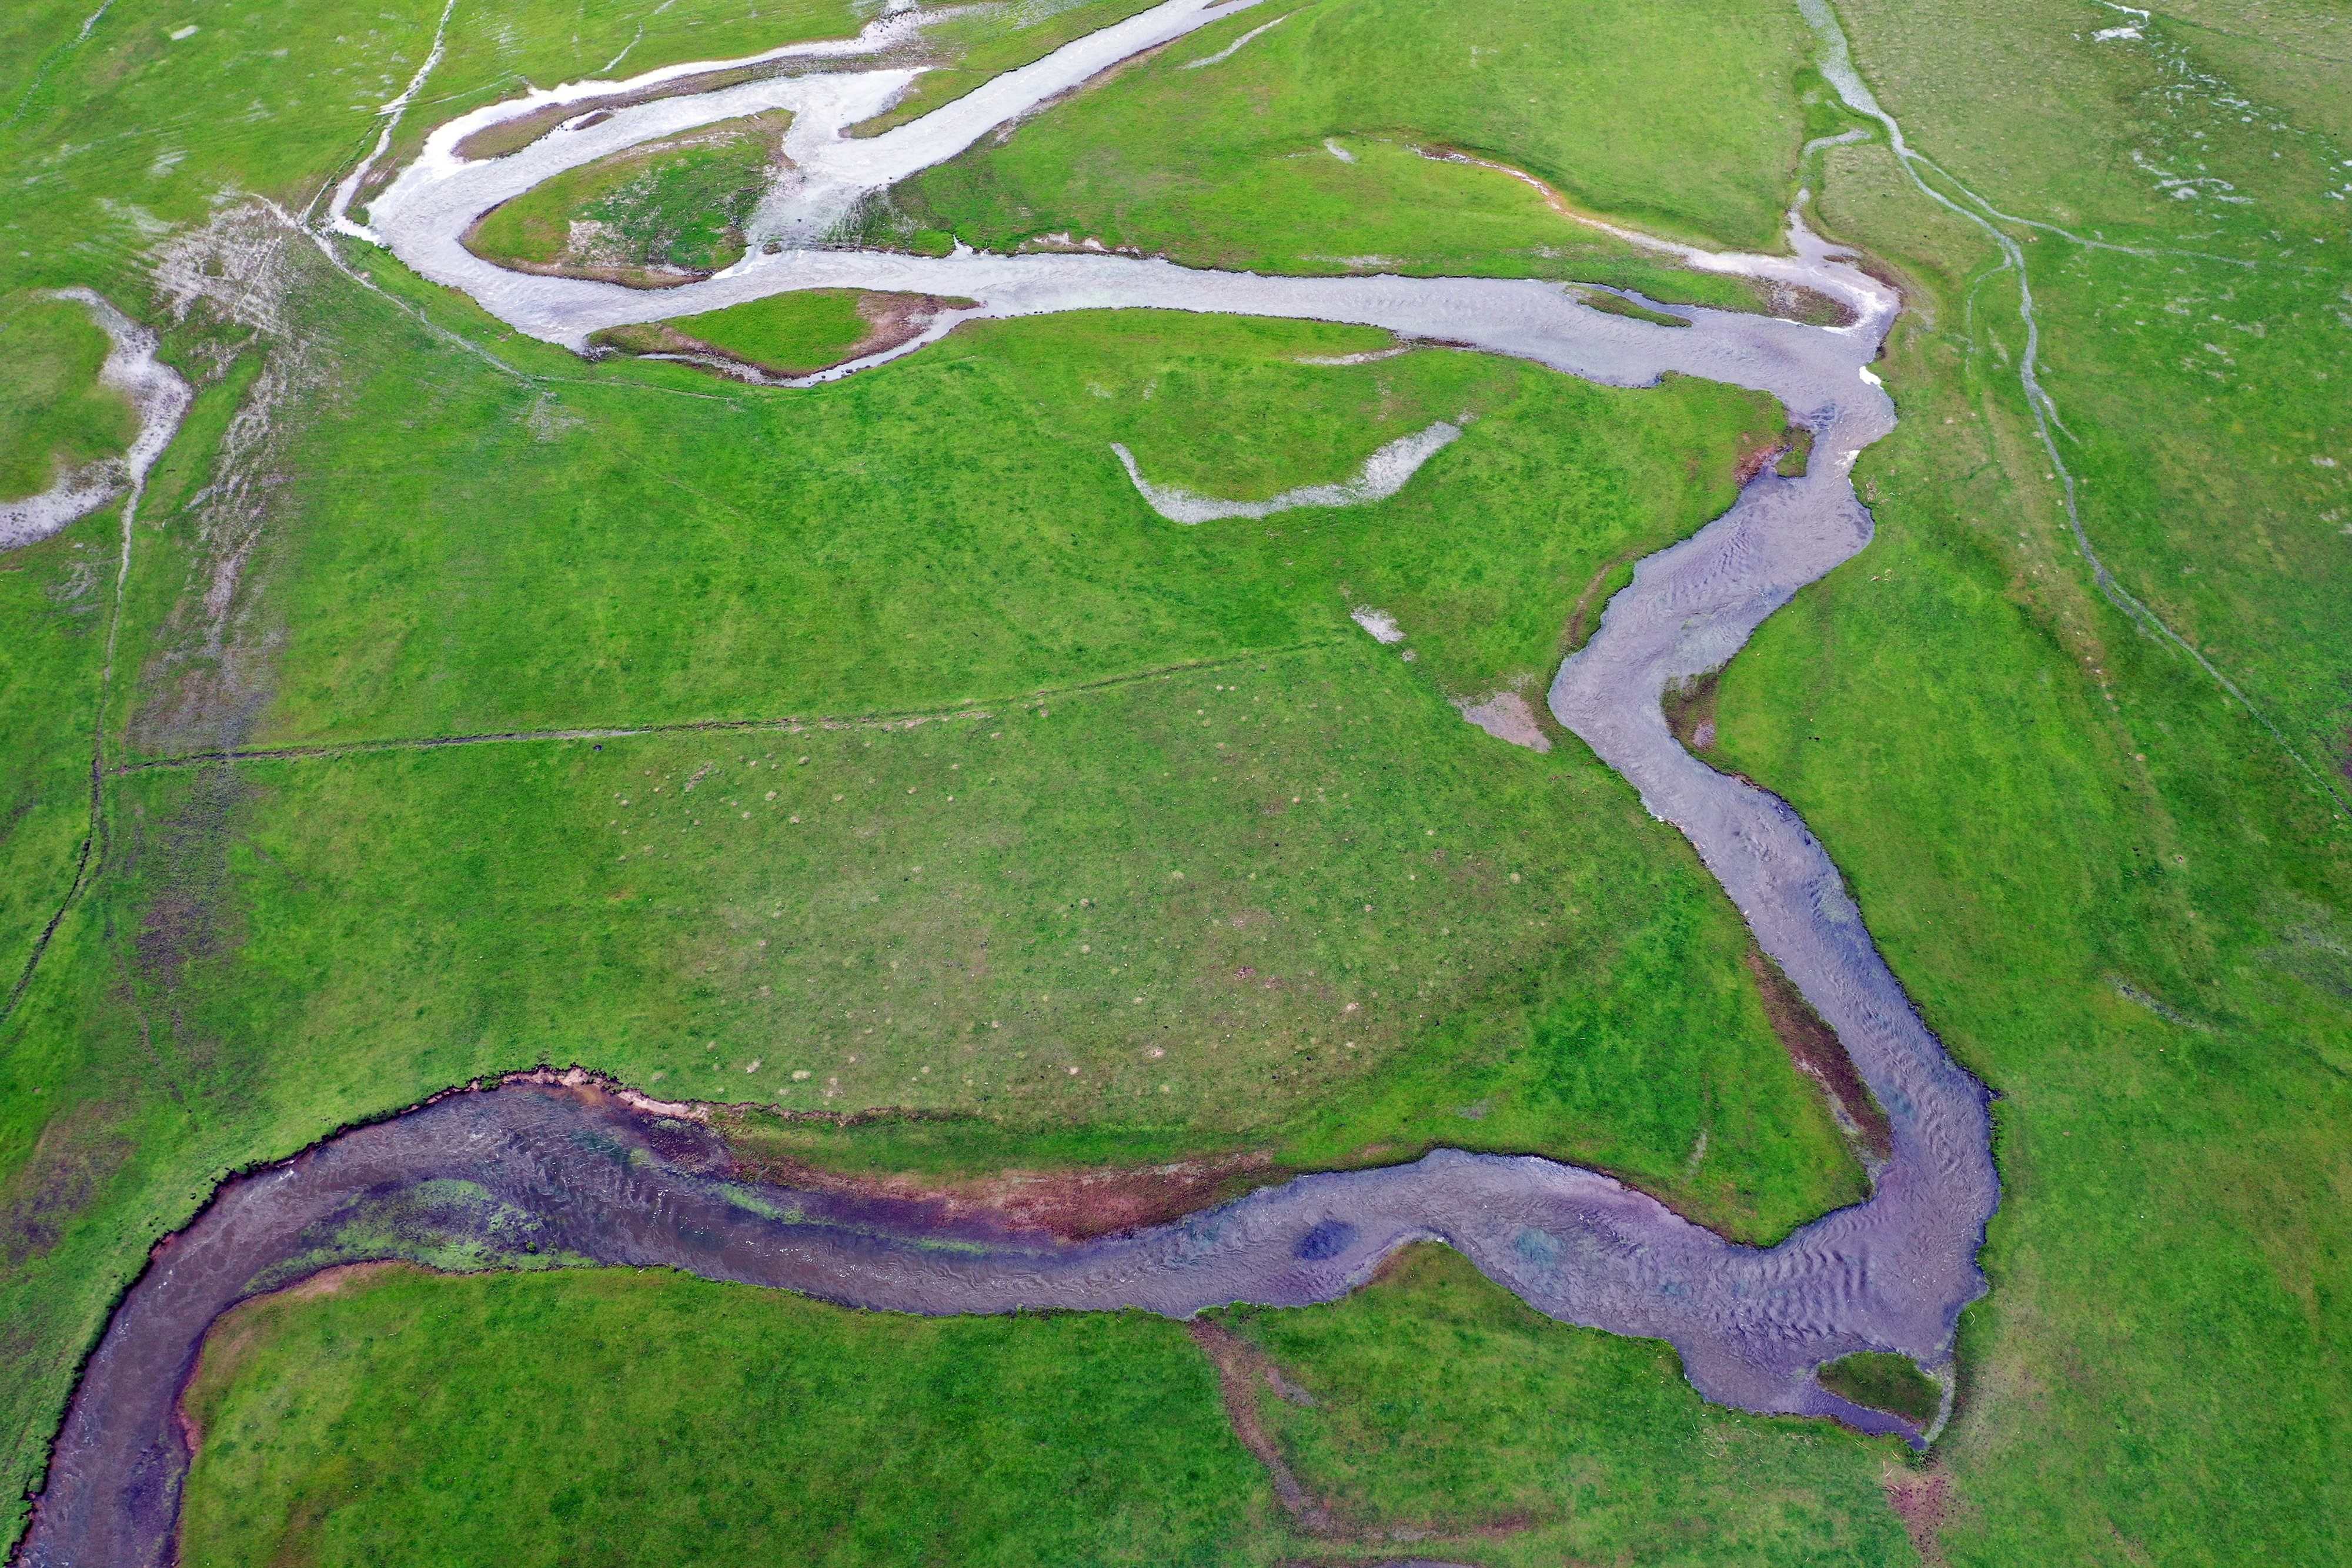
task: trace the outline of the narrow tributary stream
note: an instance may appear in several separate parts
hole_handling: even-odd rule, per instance
[[[1341,1297],[1409,1241],[1442,1240],[1543,1312],[1565,1322],[1671,1341],[1703,1396],[1747,1410],[1823,1416],[1916,1439],[1907,1424],[1832,1396],[1813,1377],[1822,1362],[1869,1348],[1948,1367],[1958,1313],[1985,1290],[1975,1259],[1998,1198],[1984,1089],[1947,1057],[1878,954],[1830,857],[1784,801],[1696,761],[1672,738],[1659,704],[1668,682],[1721,666],[1773,609],[1867,544],[1873,525],[1847,477],[1858,452],[1893,429],[1895,411],[1870,369],[1899,301],[1792,216],[1790,256],[1717,256],[1673,246],[1689,265],[1810,287],[1851,308],[1843,328],[1664,304],[1681,329],[1600,311],[1541,280],[1226,275],[1109,254],[908,256],[800,248],[869,192],[942,159],[1115,62],[1249,8],[1170,0],[881,137],[850,141],[841,131],[882,110],[910,78],[905,70],[812,73],[640,104],[494,161],[467,162],[454,149],[486,124],[640,84],[554,89],[443,126],[368,212],[369,233],[423,276],[461,289],[521,331],[578,348],[592,331],[814,287],[905,291],[974,300],[903,353],[971,318],[1139,308],[1317,319],[1518,357],[1612,386],[1649,386],[1670,371],[1771,393],[1816,437],[1807,474],[1751,480],[1730,512],[1645,561],[1550,688],[1552,712],[1692,841],[1769,952],[1833,1029],[1889,1118],[1893,1145],[1867,1201],[1826,1216],[1769,1249],[1733,1245],[1604,1176],[1540,1159],[1438,1152],[1409,1166],[1307,1176],[1171,1226],[1075,1245],[938,1218],[925,1209],[783,1190],[734,1179],[722,1145],[699,1125],[587,1086],[534,1083],[454,1094],[226,1186],[193,1225],[163,1246],[116,1312],[73,1397],[23,1554],[32,1564],[150,1564],[168,1559],[189,1455],[174,1406],[207,1327],[235,1301],[368,1251],[352,1235],[381,1234],[384,1256],[411,1246],[370,1215],[425,1212],[501,1256],[662,1266],[874,1308],[935,1313],[1139,1307],[1180,1317],[1233,1301],[1294,1306]],[[702,123],[789,108],[794,183],[761,210],[767,234],[784,245],[706,281],[658,293],[504,271],[467,253],[458,238],[482,213],[566,169]]]

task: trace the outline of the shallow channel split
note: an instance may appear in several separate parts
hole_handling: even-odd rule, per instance
[[[1771,393],[1816,439],[1805,476],[1759,476],[1731,510],[1686,540],[1645,559],[1550,690],[1553,713],[1692,841],[1772,957],[1832,1029],[1888,1117],[1892,1146],[1869,1197],[1763,1249],[1733,1245],[1605,1176],[1545,1160],[1439,1151],[1408,1166],[1306,1176],[1176,1224],[1074,1245],[896,1205],[735,1181],[719,1140],[697,1123],[588,1087],[541,1083],[451,1095],[226,1186],[187,1230],[166,1241],[117,1311],[74,1396],[21,1558],[28,1563],[150,1564],[168,1560],[189,1456],[173,1408],[207,1327],[235,1301],[359,1257],[352,1220],[398,1203],[439,1205],[441,1225],[470,1226],[486,1263],[558,1256],[606,1264],[658,1265],[870,1307],[934,1313],[1138,1307],[1179,1317],[1236,1301],[1297,1306],[1347,1294],[1400,1246],[1437,1239],[1556,1320],[1673,1342],[1700,1394],[1745,1410],[1828,1416],[1919,1441],[1911,1425],[1834,1396],[1813,1376],[1823,1363],[1870,1349],[1947,1367],[1958,1312],[1985,1290],[1974,1260],[1998,1198],[1984,1089],[1947,1057],[1877,953],[1830,857],[1785,801],[1705,767],[1673,740],[1658,701],[1668,682],[1721,667],[1771,611],[1867,544],[1872,525],[1847,476],[1859,451],[1894,428],[1895,408],[1870,369],[1900,301],[1791,215],[1790,256],[1705,256],[1704,266],[1816,288],[1851,308],[1856,319],[1836,328],[1679,306],[1680,329],[1590,308],[1570,287],[1527,279],[1255,277],[1107,255],[915,256],[856,251],[759,250],[720,276],[653,297],[608,284],[509,273],[467,253],[459,238],[482,213],[564,170],[659,136],[764,108],[793,108],[799,184],[765,214],[778,235],[806,234],[839,204],[916,172],[1118,60],[1249,7],[1168,0],[886,135],[853,142],[840,133],[900,91],[905,71],[806,75],[641,104],[492,161],[464,161],[458,141],[534,104],[495,105],[441,129],[368,213],[373,233],[409,266],[532,335],[579,349],[592,332],[814,287],[911,292],[975,300],[901,353],[971,318],[1142,308],[1324,319],[1508,355],[1607,384],[1646,387],[1671,371]]]

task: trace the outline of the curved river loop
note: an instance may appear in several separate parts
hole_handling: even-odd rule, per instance
[[[1958,1314],[1986,1290],[1975,1260],[1999,1197],[1984,1088],[1947,1056],[1880,957],[1831,858],[1785,801],[1691,758],[1671,736],[1659,702],[1668,684],[1721,667],[1775,608],[1868,544],[1874,528],[1848,477],[1857,454],[1894,428],[1895,408],[1871,370],[1900,299],[1791,215],[1788,256],[1718,255],[1644,239],[1690,266],[1806,287],[1844,304],[1854,319],[1836,328],[1643,300],[1683,328],[1591,309],[1572,288],[1540,280],[1231,275],[1109,254],[914,256],[811,247],[866,194],[940,161],[1118,61],[1247,10],[1254,1],[1167,0],[878,137],[850,140],[844,130],[883,111],[915,77],[910,69],[816,69],[577,118],[507,157],[467,162],[455,149],[482,128],[571,99],[613,97],[736,62],[685,64],[624,82],[572,84],[475,111],[439,128],[357,224],[340,197],[330,219],[533,337],[581,350],[592,332],[816,287],[968,298],[916,340],[828,377],[918,349],[969,319],[1138,308],[1320,319],[1527,360],[1602,384],[1647,387],[1670,371],[1770,393],[1815,437],[1804,476],[1758,475],[1727,514],[1643,561],[1549,689],[1551,711],[1692,841],[1769,953],[1832,1029],[1889,1118],[1893,1144],[1866,1201],[1822,1217],[1769,1249],[1733,1245],[1609,1176],[1542,1159],[1437,1151],[1410,1166],[1305,1176],[1173,1224],[1077,1244],[898,1204],[800,1192],[735,1179],[724,1145],[691,1114],[569,1075],[450,1094],[226,1185],[187,1229],[165,1240],[114,1314],[72,1398],[20,1560],[33,1565],[168,1563],[190,1454],[176,1404],[209,1325],[234,1303],[332,1264],[399,1253],[403,1227],[465,1233],[481,1262],[663,1266],[868,1308],[937,1314],[1137,1308],[1179,1317],[1234,1301],[1297,1306],[1342,1297],[1405,1244],[1438,1240],[1555,1320],[1672,1342],[1704,1397],[1750,1411],[1832,1417],[1924,1446],[1927,1433],[1831,1394],[1814,1377],[1822,1363],[1864,1349],[1900,1354],[1948,1378]],[[481,214],[563,171],[701,124],[789,109],[787,182],[760,209],[745,260],[709,279],[659,292],[506,271],[469,254],[459,238]],[[857,41],[788,48],[759,58],[848,57],[895,38],[906,18],[882,20]]]

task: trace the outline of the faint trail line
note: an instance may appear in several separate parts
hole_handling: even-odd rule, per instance
[[[104,862],[107,841],[104,794],[107,726],[120,631],[125,611],[128,579],[132,566],[136,517],[151,468],[176,439],[194,395],[181,382],[186,398],[172,419],[164,443],[144,460],[137,460],[135,443],[128,488],[122,498],[117,578],[111,602],[92,726],[89,823],[77,852],[74,875],[59,904],[33,944],[21,972],[0,1008],[0,1023],[11,1017],[30,985],[57,931]],[[122,320],[102,298],[88,290],[68,290],[59,297],[75,298],[100,309],[114,353],[122,350],[117,328],[107,319]],[[103,5],[84,26],[84,37],[107,8]]]
[[[2060,453],[2053,429],[2067,434],[2053,400],[2037,375],[2040,329],[2022,246],[1996,224],[1995,218],[2061,235],[2075,245],[2144,256],[2173,254],[2252,267],[2252,263],[2197,253],[2147,251],[2085,239],[2052,225],[2006,214],[1923,153],[1909,147],[1895,119],[1879,104],[1853,64],[1850,46],[1829,0],[1798,0],[1800,11],[1822,42],[1822,69],[1849,108],[1880,123],[1906,177],[1924,194],[1990,236],[2003,258],[2002,269],[2015,269],[2019,282],[2020,313],[2027,337],[2019,362],[2019,377],[2040,442],[2061,485],[2064,510],[2076,542],[2103,596],[2140,628],[2187,654],[2269,734],[2281,749],[2336,804],[2352,811],[2352,801],[2307,760],[2270,717],[2233,681],[2117,580],[2093,546],[2080,514],[2076,478]],[[1982,212],[1951,199],[1929,184],[1918,171],[1932,171]]]
[[[988,716],[995,709],[1128,686],[1177,674],[1216,669],[1256,659],[1282,656],[1344,641],[1328,638],[1208,659],[1181,662],[1090,682],[1035,689],[1024,695],[977,699],[953,707],[877,711],[859,715],[682,721],[652,725],[496,731],[448,736],[394,737],[318,745],[214,750],[123,763],[104,770],[103,777],[115,778],[153,771],[249,762],[320,759],[392,751],[419,751],[467,746],[540,743],[673,735],[750,733],[790,733],[898,727]]]
[[[46,79],[50,68],[56,61],[88,40],[97,25],[107,14],[115,0],[103,0],[97,9],[84,20],[79,32],[72,41],[52,51],[36,71],[16,108],[5,121],[0,121],[0,131],[13,126],[22,118]]]

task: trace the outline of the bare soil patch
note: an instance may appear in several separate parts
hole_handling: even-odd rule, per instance
[[[1745,956],[1773,1029],[1799,1069],[1820,1084],[1831,1101],[1841,1125],[1871,1159],[1881,1162],[1892,1155],[1892,1134],[1885,1113],[1858,1075],[1848,1054],[1833,1031],[1769,956],[1751,947]]]
[[[1939,1470],[1913,1471],[1890,1464],[1881,1480],[1890,1505],[1900,1518],[1921,1561],[1931,1568],[1942,1568],[1946,1561],[1940,1552],[1939,1535],[1951,1512],[1949,1477]]]
[[[794,1155],[760,1149],[739,1136],[728,1140],[741,1174],[778,1185],[856,1197],[927,1204],[945,1221],[994,1219],[1067,1241],[1086,1240],[1169,1222],[1227,1202],[1262,1186],[1276,1184],[1292,1175],[1258,1152],[1150,1166],[1002,1171],[982,1176],[948,1177],[919,1173],[852,1173],[831,1169]],[[730,1130],[723,1114],[716,1122],[722,1136]]]

